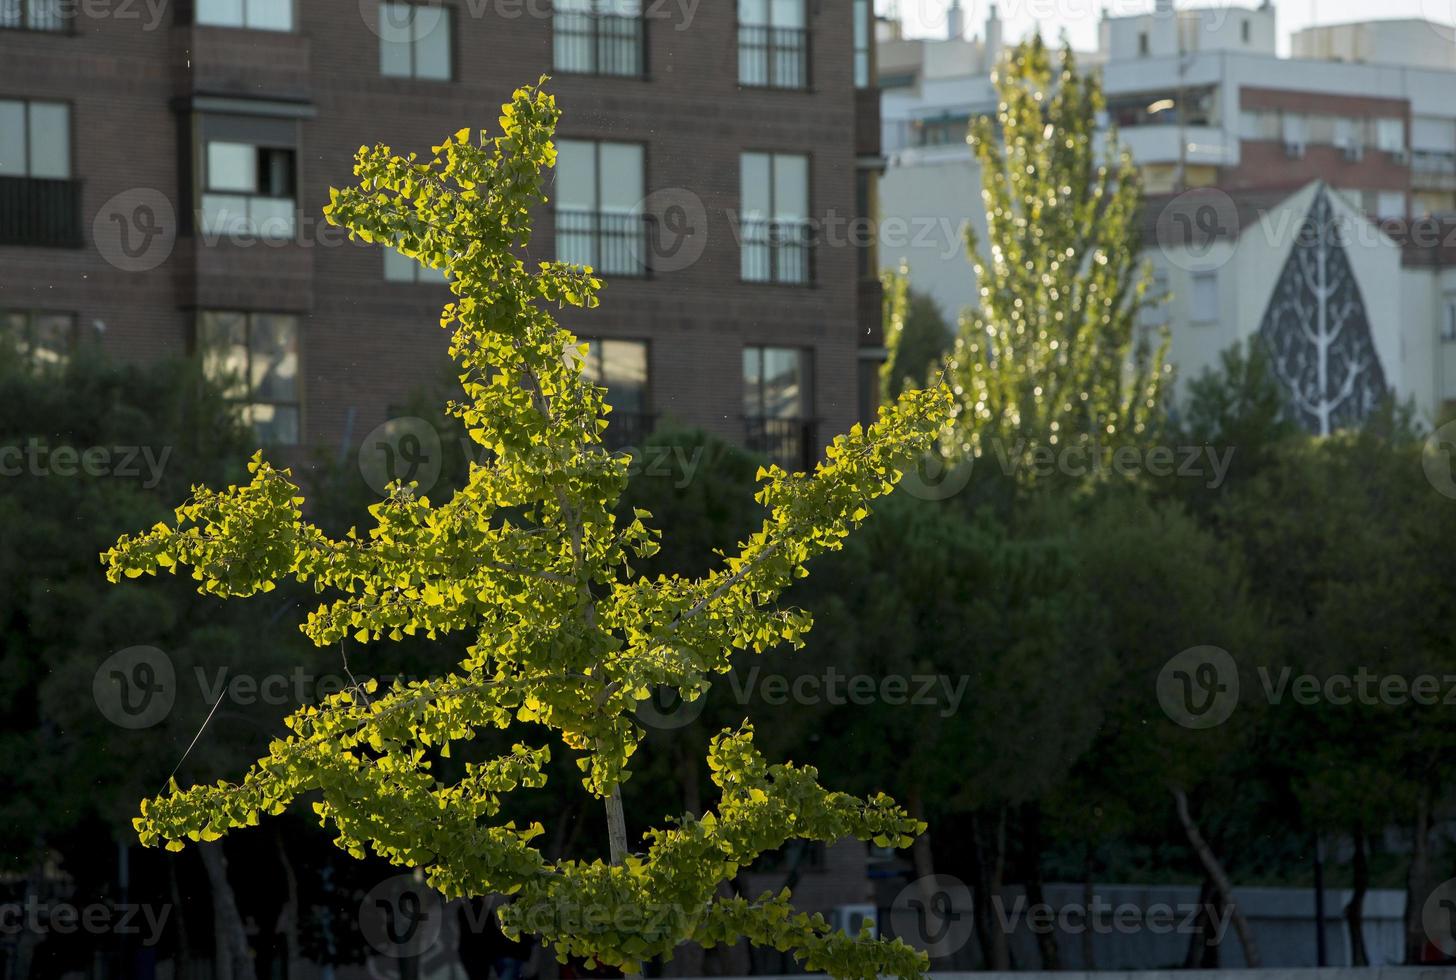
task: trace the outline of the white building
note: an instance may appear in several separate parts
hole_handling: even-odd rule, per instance
[[[1300,223],[1319,187],[1340,215],[1387,219],[1456,215],[1456,47],[1451,29],[1426,21],[1384,21],[1310,28],[1294,34],[1290,59],[1276,54],[1277,10],[1268,0],[1254,8],[1177,9],[1167,0],[1150,14],[1102,19],[1098,50],[1078,57],[1102,72],[1109,119],[1141,168],[1150,199],[1149,254],[1172,298],[1166,309],[1180,378],[1194,377],[1229,344],[1259,332],[1271,295],[1266,276],[1279,273],[1289,244],[1257,230],[1265,216]],[[970,118],[994,112],[995,94],[988,75],[1004,44],[994,7],[982,33],[970,39],[906,40],[884,24],[879,49],[887,171],[879,183],[883,266],[909,265],[914,286],[933,297],[950,319],[976,302],[976,283],[959,241],[965,222],[984,234],[979,171],[964,140]],[[1364,219],[1351,254],[1384,375],[1399,397],[1413,397],[1430,418],[1456,399],[1456,361],[1447,372],[1440,337],[1456,331],[1456,280],[1440,268],[1440,248],[1427,263]],[[1191,272],[1182,232],[1155,218],[1178,194],[1216,187],[1218,210],[1235,218],[1226,264]]]

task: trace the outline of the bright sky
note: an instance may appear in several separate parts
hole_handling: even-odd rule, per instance
[[[1114,16],[1142,13],[1153,9],[1155,0],[995,0],[1009,41],[1018,39],[1039,25],[1047,39],[1057,38],[1065,28],[1076,48],[1096,48],[1096,25],[1104,7]],[[1314,23],[1334,23],[1373,19],[1424,18],[1448,24],[1456,23],[1456,0],[1350,0],[1274,0],[1278,14],[1280,51],[1287,52],[1291,32]],[[875,0],[878,12],[888,14],[897,7],[909,36],[945,37],[945,16],[951,0]],[[968,36],[983,32],[989,0],[962,0]],[[1179,9],[1197,7],[1256,7],[1260,0],[1175,0]]]

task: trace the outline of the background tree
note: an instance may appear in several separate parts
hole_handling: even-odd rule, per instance
[[[449,272],[455,300],[444,312],[466,399],[450,407],[491,458],[471,469],[467,485],[440,507],[398,483],[372,511],[375,528],[334,539],[302,517],[295,485],[255,454],[249,484],[219,492],[198,488],[170,522],[122,539],[103,557],[113,580],[187,567],[204,595],[251,596],[292,578],[337,595],[310,615],[302,630],[318,646],[473,631],[474,642],[455,671],[423,680],[355,686],[289,716],[289,730],[239,783],[194,786],[145,801],[136,825],[144,843],[207,841],[281,811],[303,794],[319,794],[313,810],[356,858],[371,850],[398,866],[418,868],[446,898],[513,892],[519,899],[500,913],[507,933],[536,932],[561,956],[578,955],[635,973],[646,958],[667,957],[688,937],[708,946],[741,938],[793,953],[807,968],[849,977],[919,976],[925,958],[904,944],[843,935],[819,918],[793,912],[788,894],[721,898],[718,885],[760,854],[794,838],[830,841],[849,835],[905,846],[922,827],[881,793],[864,801],[822,789],[812,768],[769,764],[754,746],[752,727],[723,731],[711,744],[707,759],[720,794],[717,810],[641,834],[646,852],[634,854],[621,796],[642,731],[629,716],[651,687],[665,684],[697,698],[710,676],[728,671],[731,652],[801,643],[811,618],[772,604],[815,555],[834,550],[940,431],[949,399],[944,391],[906,393],[873,427],[837,437],[812,475],[765,469],[757,497],[769,515],[733,556],[704,577],[635,577],[631,564],[659,549],[645,511],[619,523],[612,509],[624,486],[628,460],[603,450],[604,392],[583,379],[576,337],[556,324],[547,307],[593,308],[601,284],[588,269],[547,262],[530,271],[518,256],[530,237],[530,209],[544,202],[540,169],[554,164],[555,101],[539,89],[521,89],[501,111],[501,135],[488,141],[462,129],[423,162],[380,147],[360,149],[355,170],[360,186],[335,192],[326,216],[357,235]],[[493,822],[511,791],[542,786],[550,747],[518,742],[502,755],[468,767],[457,781],[441,780],[437,763],[484,728],[510,729],[520,722],[557,732],[575,758],[587,792],[604,803],[610,862],[550,861],[531,842],[544,828]]]
[[[902,263],[899,269],[882,271],[884,325],[883,330],[888,357],[881,367],[881,403],[889,403],[908,387],[923,387],[929,376],[937,367],[953,340],[953,334],[932,297],[914,290],[910,281],[908,266]]]
[[[980,459],[997,450],[1019,457],[1039,446],[1116,446],[1143,435],[1159,418],[1161,393],[1170,371],[1164,362],[1165,338],[1156,348],[1138,337],[1136,325],[1149,281],[1141,262],[1139,173],[1112,133],[1097,130],[1105,104],[1098,78],[1079,72],[1070,47],[1064,47],[1055,77],[1048,52],[1039,36],[1012,50],[993,76],[1000,100],[995,120],[983,117],[973,123],[970,140],[981,170],[989,237],[984,247],[972,231],[967,247],[979,284],[980,306],[963,314],[955,343],[945,362],[957,399],[955,426],[945,451],[952,456]]]

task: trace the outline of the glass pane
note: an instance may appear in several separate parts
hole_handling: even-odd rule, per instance
[[[778,155],[773,158],[774,198],[774,210],[773,217],[777,220],[802,220],[808,218],[808,157],[795,155]]]
[[[749,417],[757,417],[763,414],[762,397],[762,348],[754,347],[745,347],[742,358],[743,368],[744,414]]]
[[[561,140],[557,142],[558,151],[557,170],[555,184],[557,209],[593,211],[597,209],[595,182],[595,144],[587,141]]]
[[[9,176],[24,176],[26,171],[25,105],[20,101],[0,100],[0,175]]]
[[[31,102],[30,107],[30,176],[57,179],[66,179],[71,177],[69,107],[63,103]]]
[[[75,318],[68,314],[35,314],[32,318],[32,358],[36,363],[60,365],[67,361],[74,347],[75,335]]]
[[[254,233],[263,238],[286,241],[295,237],[295,207],[292,199],[280,199],[257,197],[248,200],[247,205],[248,223]]]
[[[261,400],[284,402],[297,400],[299,360],[298,355],[298,320],[295,316],[255,314],[251,318],[251,364],[253,397]]]
[[[22,6],[22,0],[0,0],[0,28],[17,28],[21,26]]]
[[[770,216],[770,158],[767,154],[747,153],[741,156],[741,199],[744,220],[764,220]]]
[[[384,280],[392,282],[412,282],[416,280],[416,271],[419,267],[417,262],[413,259],[403,255],[392,248],[384,248]]]
[[[605,340],[601,345],[603,372],[609,393],[608,401],[617,413],[642,414],[646,408],[647,382],[647,343],[637,341]]]
[[[746,25],[764,26],[768,24],[768,0],[739,0],[738,6],[739,18],[740,23]]]
[[[248,198],[237,195],[203,194],[201,202],[201,228],[204,235],[213,236],[244,235],[249,233],[251,229],[248,217]]]
[[[251,426],[257,439],[264,444],[287,445],[296,445],[299,441],[299,410],[295,405],[252,404],[245,411],[245,419]]]
[[[771,11],[772,25],[776,28],[788,28],[801,29],[805,27],[805,0],[771,0]]]
[[[198,24],[234,27],[244,26],[244,9],[243,0],[196,0],[195,19]]]
[[[64,28],[64,13],[61,0],[27,0],[27,25],[31,30],[60,31]],[[0,23],[4,22],[3,3],[0,3]]]
[[[207,177],[205,186],[208,190],[253,193],[259,189],[257,166],[258,160],[258,149],[250,144],[214,141],[207,144]]]
[[[406,4],[380,3],[378,30],[380,38],[380,70],[382,75],[393,77],[408,77],[411,73],[411,34],[413,22],[412,7]]]
[[[292,31],[292,0],[247,0],[246,22],[248,27],[259,30]]]
[[[246,338],[246,319],[242,313],[205,312],[200,315],[198,325],[198,344],[205,376],[219,385],[225,397],[239,399],[247,396],[247,374],[248,354]]]
[[[644,148],[636,144],[601,143],[600,151],[602,211],[640,213],[643,198]]]
[[[262,161],[262,183],[258,189],[263,196],[282,198],[292,198],[294,190],[295,155],[292,150],[273,148],[259,150]]]
[[[764,348],[764,413],[767,417],[785,419],[804,419],[804,380],[801,374],[802,355],[798,350],[778,348]]]
[[[419,6],[415,8],[414,37],[416,42],[415,57],[415,76],[423,79],[446,80],[451,79],[451,22],[448,9],[431,6]]]

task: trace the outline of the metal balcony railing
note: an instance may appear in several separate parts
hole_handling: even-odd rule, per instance
[[[65,33],[68,29],[62,5],[63,0],[0,0],[0,29],[28,30],[40,32]]]
[[[739,49],[739,82],[747,86],[789,89],[806,89],[809,85],[809,35],[806,29],[784,28],[754,25],[740,25],[738,37]]]
[[[751,451],[765,456],[781,466],[793,471],[807,471],[813,468],[818,458],[817,422],[813,420],[745,416],[745,447]]]
[[[639,77],[645,75],[645,25],[643,17],[575,11],[557,11],[554,16],[554,58],[556,70],[564,72],[616,76]]]
[[[22,177],[0,177],[0,244],[68,248],[79,248],[83,245],[80,222],[80,182],[75,180]]]
[[[742,226],[742,278],[746,281],[797,284],[807,284],[813,281],[813,251],[812,230],[806,221],[780,221],[746,220]]]
[[[648,217],[640,214],[566,209],[557,209],[556,214],[556,246],[558,258],[564,262],[579,265],[588,265],[601,274],[623,277],[646,277],[650,272],[647,247]]]
[[[607,449],[613,452],[642,447],[645,441],[656,429],[657,415],[649,413],[614,410],[608,417],[608,426],[602,436],[603,442]]]

